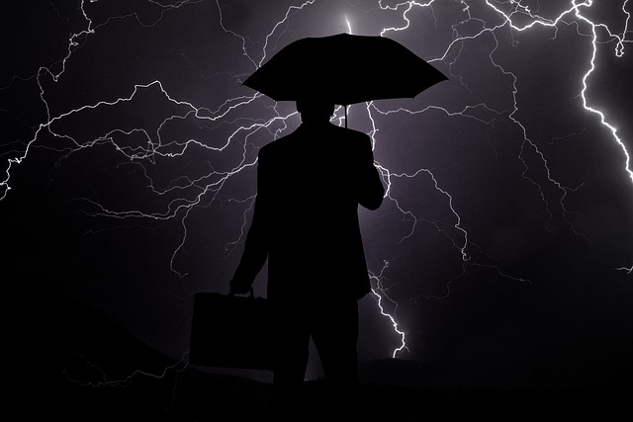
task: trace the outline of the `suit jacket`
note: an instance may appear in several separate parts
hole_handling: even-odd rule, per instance
[[[258,154],[257,193],[252,223],[247,236],[243,255],[232,282],[250,285],[268,258],[268,277],[267,296],[269,300],[295,300],[303,295],[307,300],[331,297],[359,299],[371,290],[358,220],[358,204],[372,210],[380,207],[384,194],[384,188],[374,162],[370,139],[366,134],[329,124],[308,124],[304,123],[296,131],[263,147]]]

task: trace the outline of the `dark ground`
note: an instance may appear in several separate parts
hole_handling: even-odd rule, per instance
[[[270,384],[249,379],[214,373],[187,364],[186,356],[180,361],[175,361],[148,347],[115,323],[92,309],[53,290],[16,280],[13,293],[2,296],[3,336],[1,362],[1,421],[110,421],[118,419],[152,421],[206,421],[225,420],[229,415],[237,420],[261,417],[269,412]],[[437,388],[424,382],[425,374],[434,379],[441,375],[444,367],[407,361],[389,359],[361,364],[363,386],[352,410],[354,417],[366,420],[534,420],[581,417],[603,420],[626,410],[633,388],[628,386],[551,389],[546,386],[534,389]],[[294,404],[302,415],[301,420],[322,420],[336,415],[343,410],[329,408],[323,381],[310,381],[305,384],[303,402]]]

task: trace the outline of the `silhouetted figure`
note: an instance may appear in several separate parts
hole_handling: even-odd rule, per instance
[[[383,184],[375,166],[369,137],[363,133],[338,127],[329,122],[334,110],[332,103],[297,101],[297,107],[303,122],[296,131],[263,147],[258,155],[257,194],[252,223],[248,233],[241,261],[230,284],[231,293],[248,293],[255,277],[268,259],[268,274],[267,297],[274,311],[276,357],[273,384],[273,398],[279,403],[294,402],[301,390],[308,360],[309,341],[311,336],[318,351],[327,382],[338,392],[349,392],[358,385],[357,358],[358,314],[357,301],[371,290],[358,220],[358,204],[375,211],[381,204],[384,194]]]

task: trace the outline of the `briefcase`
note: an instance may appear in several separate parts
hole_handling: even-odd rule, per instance
[[[200,292],[195,294],[189,357],[189,362],[193,364],[214,367],[268,370],[273,370],[271,313],[266,299],[247,296],[224,295],[210,292]]]

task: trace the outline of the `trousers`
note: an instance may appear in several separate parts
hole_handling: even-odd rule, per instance
[[[358,366],[357,347],[359,323],[358,318],[358,305],[356,299],[339,300],[325,299],[321,301],[312,300],[305,302],[281,303],[272,303],[275,342],[274,349],[273,397],[280,401],[292,400],[300,394],[304,380],[309,354],[309,342],[311,337],[318,353],[327,384],[335,390],[345,391],[358,384]]]

